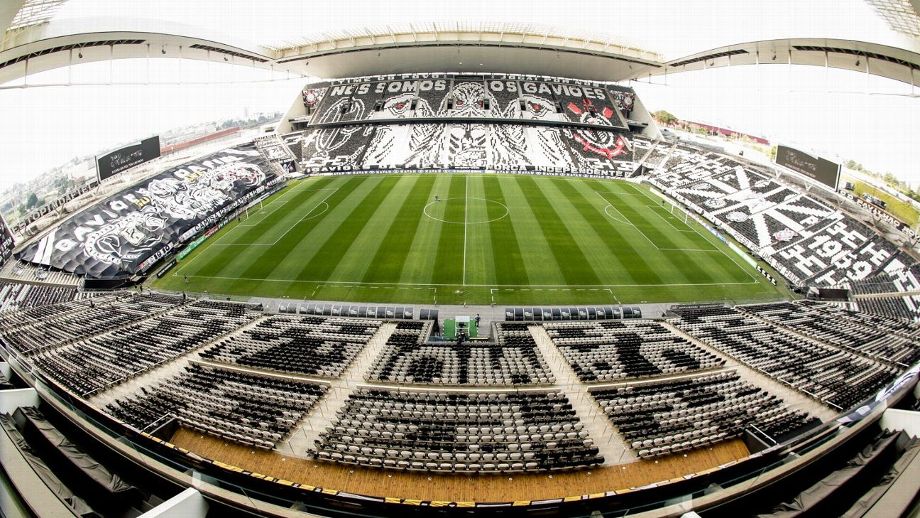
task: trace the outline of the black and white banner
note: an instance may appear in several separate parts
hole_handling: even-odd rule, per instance
[[[38,265],[47,266],[95,279],[112,279],[125,277],[145,270],[169,252],[190,231],[212,216],[236,205],[240,199],[274,179],[275,175],[261,154],[250,144],[221,151],[168,170],[92,206],[53,229],[43,237],[19,253],[18,258]]]

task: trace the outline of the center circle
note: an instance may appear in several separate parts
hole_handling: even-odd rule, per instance
[[[451,224],[477,224],[490,223],[507,217],[509,213],[508,207],[499,201],[478,197],[451,197],[432,201],[425,206],[423,211],[426,216],[439,222]],[[501,215],[496,217],[489,217],[487,211],[476,210],[471,211],[469,205],[477,203],[493,204],[499,206],[503,211]],[[450,210],[453,206],[454,210]]]

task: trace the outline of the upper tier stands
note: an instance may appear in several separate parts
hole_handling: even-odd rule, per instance
[[[796,431],[818,421],[801,412],[790,410],[779,398],[749,384],[734,371],[724,371],[719,373],[606,389],[590,389],[591,393],[620,432],[641,458],[651,458],[709,445],[738,436],[748,427],[753,426],[778,442]]]
[[[733,357],[739,361],[808,395],[842,410],[848,409],[864,400],[897,375],[899,369],[885,362],[873,360],[861,355],[806,338],[739,311],[740,307],[734,309],[722,306],[679,306],[671,310],[682,318],[670,321],[686,333]]]
[[[566,397],[560,392],[445,393],[431,392],[409,392],[359,388],[349,398],[334,424],[325,431],[316,442],[316,456],[320,459],[376,467],[451,472],[511,472],[565,469],[600,464],[603,460]]]
[[[165,380],[149,390],[141,387],[140,394],[110,403],[106,408],[114,416],[142,431],[165,423],[164,417],[174,417],[185,427],[243,444],[270,449],[285,437],[327,390],[326,386],[285,379],[248,374],[192,363],[180,374]]]
[[[450,342],[429,342],[431,322],[410,322],[399,322],[367,377],[368,381],[446,385],[523,385],[552,383],[554,379],[538,349],[526,325],[514,323],[496,323],[496,343],[480,342],[466,342],[460,345]]]
[[[203,351],[200,356],[204,359],[284,372],[327,377],[338,377],[364,347],[379,327],[381,321],[331,317],[274,315],[258,322],[256,326],[236,332]]]
[[[407,74],[346,79],[311,84],[303,92],[303,102],[308,116],[297,122],[316,125],[340,122],[355,122],[404,118],[475,118],[534,119],[577,122],[626,129],[626,125],[617,112],[629,118],[635,103],[635,93],[629,88],[563,78],[510,75],[445,75],[423,76]]]
[[[595,322],[559,322],[545,323],[544,327],[556,346],[583,382],[608,381],[634,377],[651,376],[717,367],[725,364],[723,360],[680,337],[657,322],[651,321],[630,321],[611,320]]]
[[[37,265],[49,270],[60,271],[97,280],[123,279],[146,273],[163,256],[181,243],[190,241],[216,224],[224,217],[276,184],[280,180],[274,170],[252,143],[220,151],[166,170],[91,205],[56,226],[44,235],[24,247],[15,256],[21,261]]]

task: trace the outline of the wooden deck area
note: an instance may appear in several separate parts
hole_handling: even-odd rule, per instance
[[[255,472],[300,483],[359,494],[409,499],[467,502],[500,502],[556,498],[638,487],[710,469],[728,462],[745,458],[750,454],[742,440],[735,439],[713,446],[651,461],[639,461],[628,464],[568,472],[494,475],[435,474],[366,468],[286,456],[276,451],[257,450],[181,428],[172,437],[171,442],[204,457]]]

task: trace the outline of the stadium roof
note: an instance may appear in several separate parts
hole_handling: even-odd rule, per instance
[[[19,4],[17,16],[29,21],[26,26],[8,25],[0,52],[0,82],[76,62],[69,56],[53,60],[47,54],[96,45],[98,52],[79,52],[86,61],[135,57],[179,57],[246,64],[306,75],[327,77],[413,71],[480,71],[537,72],[607,80],[618,80],[687,70],[688,61],[709,65],[788,62],[854,69],[910,82],[920,82],[920,42],[916,0],[836,0],[749,2],[714,0],[699,5],[677,0],[635,1],[586,0],[574,6],[557,1],[527,0],[445,2],[360,0],[332,2],[225,0],[24,0],[9,0],[0,11]],[[548,60],[547,49],[567,59]],[[42,56],[28,67],[21,62]],[[731,58],[747,53],[752,59]],[[348,60],[334,59],[348,52]],[[815,52],[832,56],[818,59]]]

